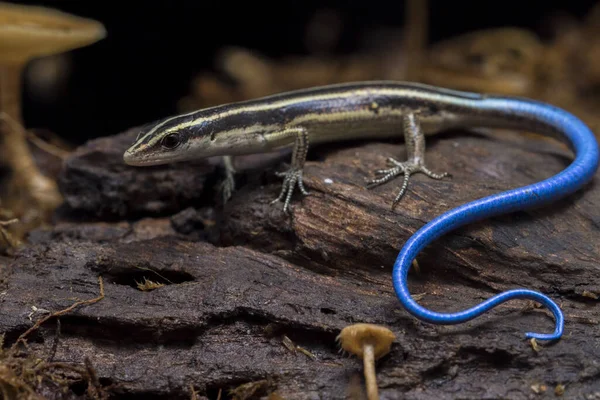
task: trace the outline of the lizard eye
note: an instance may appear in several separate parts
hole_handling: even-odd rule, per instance
[[[171,133],[164,137],[161,141],[161,145],[165,148],[170,150],[176,148],[181,142],[181,140],[178,133]]]

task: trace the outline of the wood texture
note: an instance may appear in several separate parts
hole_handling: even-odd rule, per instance
[[[434,310],[461,310],[500,291],[520,287],[543,291],[560,304],[567,320],[564,339],[535,351],[523,336],[526,331],[550,332],[554,323],[549,313],[525,301],[512,301],[471,322],[455,326],[437,326],[419,322],[400,307],[391,285],[391,267],[400,248],[409,236],[434,216],[473,199],[546,178],[568,165],[571,154],[556,143],[506,131],[461,131],[441,134],[428,140],[427,158],[431,170],[452,172],[453,178],[437,181],[416,174],[396,211],[389,208],[400,182],[395,181],[369,191],[364,181],[391,156],[404,158],[404,145],[392,142],[356,142],[311,148],[304,176],[310,197],[294,197],[291,215],[284,215],[280,205],[268,204],[279,194],[280,182],[272,173],[285,167],[276,161],[263,168],[264,157],[248,158],[243,165],[233,199],[223,206],[213,190],[222,173],[210,162],[183,163],[175,166],[140,168],[123,166],[120,157],[135,131],[94,141],[79,149],[64,165],[60,185],[67,202],[56,226],[31,233],[30,243],[10,266],[8,278],[0,291],[0,331],[6,332],[9,345],[41,315],[29,316],[32,306],[53,311],[98,295],[97,276],[104,277],[106,298],[61,318],[61,332],[54,360],[81,364],[89,356],[103,385],[118,384],[111,392],[115,398],[190,399],[190,384],[201,395],[213,400],[244,383],[263,381],[253,398],[264,398],[273,391],[285,399],[358,399],[363,388],[361,360],[340,354],[334,338],[344,326],[357,322],[377,323],[391,328],[398,338],[390,353],[376,364],[381,399],[412,399],[553,398],[555,385],[565,385],[565,398],[600,398],[599,297],[600,291],[600,187],[598,177],[582,191],[555,204],[476,223],[441,238],[418,257],[420,271],[410,273],[410,288],[422,304]],[[55,320],[50,320],[28,342],[40,354],[48,354],[55,340]],[[165,285],[146,293],[136,288],[145,278]],[[314,356],[291,350],[285,337]]]

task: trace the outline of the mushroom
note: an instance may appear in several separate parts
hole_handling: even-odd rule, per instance
[[[63,52],[88,45],[105,37],[106,33],[103,25],[96,21],[79,17],[49,8],[34,6],[26,6],[0,2],[0,123],[0,135],[1,159],[11,171],[11,194],[16,198],[10,198],[14,206],[33,200],[33,206],[44,213],[52,211],[63,201],[55,181],[42,174],[36,165],[27,144],[21,116],[21,77],[24,68],[31,59]]]
[[[389,353],[392,343],[395,339],[393,332],[382,326],[371,324],[360,323],[344,327],[337,338],[343,350],[350,353],[354,354],[363,359],[364,371],[368,400],[379,400],[375,371],[375,360],[380,358]]]

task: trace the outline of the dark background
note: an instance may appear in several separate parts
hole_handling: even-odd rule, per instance
[[[325,8],[339,9],[343,18],[343,29],[341,39],[333,51],[342,54],[355,50],[366,32],[379,27],[401,27],[404,19],[404,2],[400,0],[390,1],[345,1],[319,0],[281,1],[276,3],[185,0],[155,1],[56,0],[52,1],[20,1],[15,3],[42,5],[101,21],[107,29],[108,37],[96,44],[71,52],[71,71],[65,87],[51,102],[43,102],[30,95],[26,81],[24,93],[24,117],[27,128],[46,128],[77,144],[94,137],[114,134],[136,125],[151,121],[176,112],[176,102],[188,93],[191,80],[197,72],[213,67],[215,53],[225,45],[236,45],[257,50],[272,57],[307,53],[304,40],[306,24],[317,10]],[[500,26],[528,27],[543,35],[544,20],[558,12],[566,12],[577,17],[583,17],[596,1],[453,1],[430,1],[429,38],[431,42],[471,30]]]

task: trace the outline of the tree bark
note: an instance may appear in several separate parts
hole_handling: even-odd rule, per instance
[[[381,399],[528,399],[545,390],[548,397],[559,383],[565,386],[565,398],[584,398],[598,394],[600,314],[598,307],[600,251],[599,175],[582,190],[552,205],[485,220],[455,231],[432,244],[418,258],[420,270],[409,273],[410,290],[424,306],[439,312],[465,309],[503,290],[520,287],[542,291],[558,302],[566,316],[565,337],[554,344],[541,343],[536,352],[524,337],[526,331],[552,332],[554,322],[549,312],[526,301],[511,301],[468,323],[454,326],[438,326],[418,321],[399,306],[391,282],[391,271],[396,255],[409,236],[434,217],[467,201],[546,178],[569,165],[571,153],[553,142],[504,131],[458,131],[429,138],[427,158],[430,168],[453,173],[453,178],[437,181],[415,174],[403,199],[393,212],[390,205],[400,184],[395,181],[369,191],[363,186],[371,171],[384,166],[386,157],[404,155],[404,146],[390,142],[345,143],[311,148],[304,175],[309,197],[294,196],[290,216],[269,202],[278,195],[281,183],[272,173],[284,169],[277,160],[266,164],[262,155],[238,161],[238,189],[229,203],[221,205],[214,190],[223,173],[209,161],[152,168],[125,167],[119,159],[136,132],[93,141],[79,149],[65,165],[60,184],[68,204],[56,226],[31,233],[29,247],[20,252],[0,293],[0,331],[6,332],[7,346],[42,316],[31,308],[56,311],[98,295],[98,276],[105,278],[105,299],[60,318],[62,326],[57,340],[56,321],[50,320],[29,338],[30,351],[48,355],[57,341],[54,361],[80,364],[88,356],[101,382],[108,390],[155,398],[190,398],[190,385],[209,400],[249,382],[256,399],[275,392],[285,399],[351,399],[363,372],[360,360],[340,355],[334,339],[344,326],[358,322],[381,324],[391,329],[397,338],[389,355],[378,361],[377,378]],[[147,292],[138,288],[148,279],[160,287]]]

